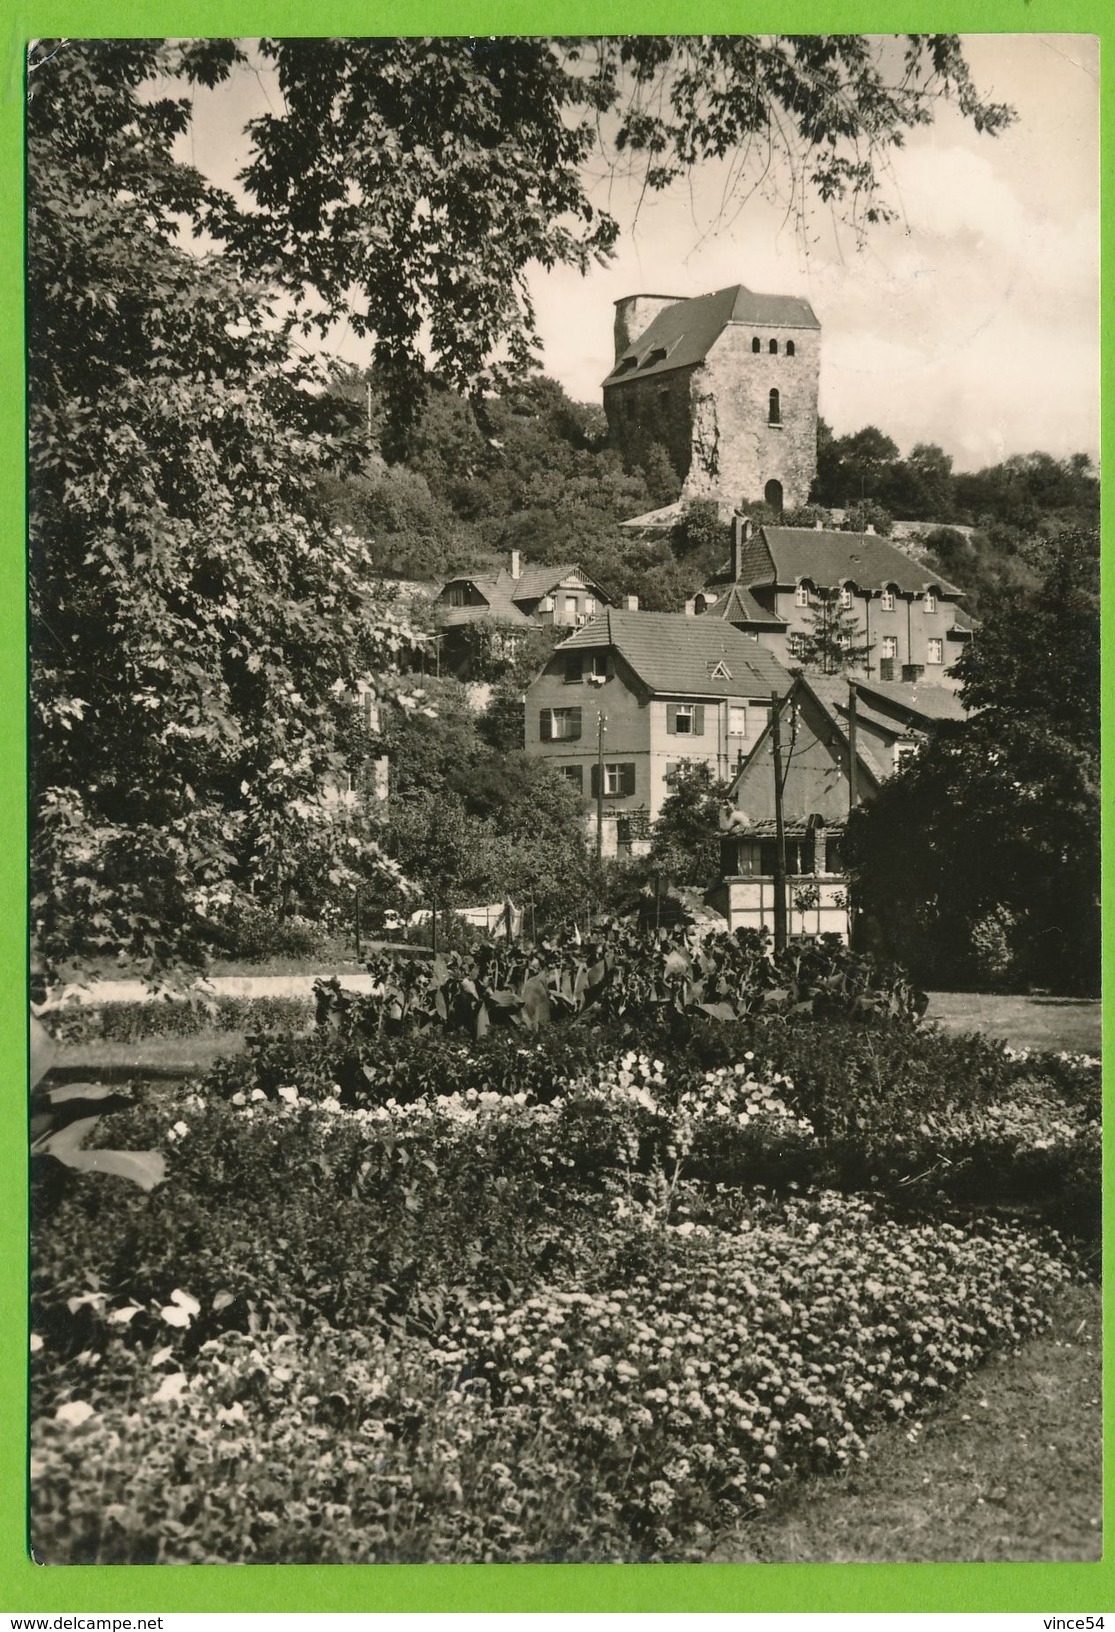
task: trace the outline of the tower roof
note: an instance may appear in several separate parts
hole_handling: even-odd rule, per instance
[[[662,310],[621,356],[604,381],[605,387],[628,377],[642,377],[700,363],[729,323],[751,324],[759,328],[802,329],[817,330],[821,327],[808,301],[797,297],[756,293],[741,284],[678,302]]]

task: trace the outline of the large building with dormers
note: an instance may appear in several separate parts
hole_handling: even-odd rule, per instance
[[[820,325],[808,301],[795,297],[753,293],[741,284],[693,298],[636,294],[616,302],[614,366],[602,384],[611,440],[629,464],[643,464],[655,444],[664,447],[681,482],[681,501],[712,500],[729,510],[745,502],[764,501],[777,513],[805,505],[816,470]]]

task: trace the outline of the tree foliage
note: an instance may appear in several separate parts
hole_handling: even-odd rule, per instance
[[[30,452],[30,612],[32,663],[33,914],[47,957],[114,951],[157,965],[175,952],[203,952],[223,905],[253,885],[281,892],[289,854],[311,843],[323,872],[339,864],[322,779],[342,769],[349,714],[341,688],[391,664],[408,639],[406,620],[381,603],[364,547],[356,536],[331,532],[314,506],[309,481],[340,448],[332,404],[294,364],[282,322],[264,291],[244,281],[223,258],[191,256],[177,242],[179,223],[197,216],[208,196],[200,176],[171,159],[172,142],[188,123],[185,100],[147,100],[143,87],[182,60],[172,47],[146,42],[52,43],[31,52],[28,120]]]
[[[967,722],[942,731],[853,816],[849,832],[859,903],[885,936],[891,954],[905,959],[927,980],[1040,984],[1059,991],[1092,992],[1098,989],[1100,916],[1099,641],[1099,534],[1074,533],[1053,542],[1037,593],[1019,594],[988,618],[958,666],[964,701],[976,711]]]
[[[663,874],[676,884],[702,887],[710,885],[719,874],[720,854],[720,808],[727,799],[730,783],[716,778],[706,761],[693,761],[679,765],[674,786],[664,801],[653,829],[651,850],[645,866],[648,871]]]
[[[253,152],[243,177],[254,207],[214,223],[248,265],[276,279],[304,305],[305,320],[328,327],[343,315],[357,333],[374,337],[376,363],[388,385],[392,426],[404,431],[422,394],[425,336],[436,374],[482,408],[482,394],[528,368],[539,349],[526,273],[531,265],[579,267],[610,256],[618,237],[618,222],[590,198],[586,163],[592,154],[636,172],[650,190],[663,188],[705,159],[739,156],[741,192],[783,175],[792,210],[813,194],[862,228],[891,217],[884,190],[885,159],[910,129],[931,122],[938,101],[951,100],[979,131],[994,133],[1010,122],[1011,110],[978,97],[955,35],[908,36],[901,44],[849,36],[367,39],[264,39],[259,50],[278,75],[283,106],[251,122]]]

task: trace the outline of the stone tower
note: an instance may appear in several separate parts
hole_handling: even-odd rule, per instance
[[[728,509],[746,501],[765,500],[778,512],[805,504],[816,470],[817,411],[821,326],[807,301],[794,297],[758,294],[738,285],[691,299],[645,295],[632,295],[616,303],[614,366],[602,385],[611,440],[630,465],[644,462],[655,443],[664,447],[681,481],[683,499],[716,501]]]

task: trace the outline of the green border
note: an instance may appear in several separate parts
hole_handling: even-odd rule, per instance
[[[0,1194],[6,1273],[0,1281],[0,1329],[5,1335],[0,1378],[0,1613],[232,1611],[922,1611],[1115,1612],[1115,1558],[1100,1564],[1044,1565],[349,1566],[319,1567],[38,1568],[27,1559],[24,1529],[25,1445],[25,958],[23,869],[17,865],[0,872],[0,1035],[7,1069],[1,1115],[11,1157]],[[384,0],[374,9],[345,0],[323,3],[129,0],[111,7],[93,0],[48,0],[12,8],[0,78],[0,210],[6,231],[0,244],[0,434],[6,531],[0,557],[0,698],[0,747],[3,751],[0,810],[7,855],[25,855],[24,734],[22,279],[22,70],[25,41],[36,35],[213,35],[462,32],[484,33],[715,32],[768,31],[915,32],[945,29],[964,33],[1109,32],[1099,0],[956,0],[930,5],[858,0],[763,0],[746,8],[716,0],[684,6],[663,1],[471,0],[466,9],[452,0]],[[1115,174],[1111,77],[1105,73],[1102,94],[1105,203]],[[1105,211],[1104,250],[1115,255],[1114,208]],[[1110,469],[1115,440],[1108,412],[1102,441]],[[1105,641],[1104,697],[1111,700],[1113,663]],[[1115,341],[1105,335],[1103,379],[1107,379]],[[1105,749],[1112,747],[1112,710],[1105,710]],[[1112,572],[1105,572],[1105,611],[1112,606]],[[1050,1466],[1050,1498],[1056,1500],[1058,1469]],[[1115,1445],[1109,1442],[1106,1461],[1110,1489]],[[1115,1360],[1108,1321],[1106,1360]]]

